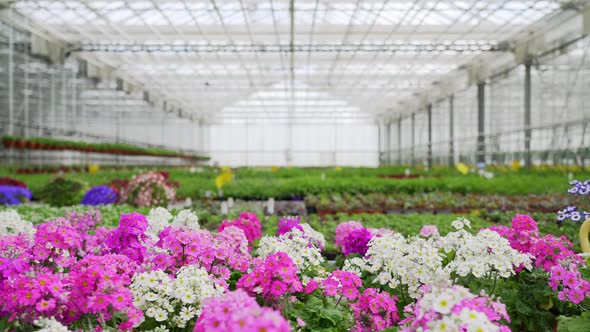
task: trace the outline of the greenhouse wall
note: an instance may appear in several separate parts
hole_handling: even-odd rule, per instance
[[[209,149],[212,160],[222,165],[243,166],[269,165],[284,166],[290,165],[297,166],[330,166],[335,165],[358,166],[375,166],[379,165],[378,154],[378,139],[377,126],[373,124],[314,124],[305,124],[293,125],[290,130],[288,125],[280,124],[239,124],[237,125],[212,125],[210,129],[210,144]],[[291,139],[288,138],[291,131]]]
[[[587,165],[590,158],[590,106],[586,100],[590,85],[590,58],[588,54],[590,46],[590,38],[586,37],[561,50],[549,52],[530,63],[530,125],[525,123],[525,97],[526,65],[520,65],[499,74],[494,75],[483,82],[483,97],[478,97],[478,86],[474,84],[432,104],[431,143],[432,163],[440,165],[462,162],[476,164],[480,155],[487,164],[509,165],[515,161],[525,165],[529,157],[532,164],[566,164]],[[428,120],[426,108],[386,124],[390,129],[389,141],[382,150],[382,162],[394,164],[419,164],[428,165]],[[478,153],[478,125],[479,111],[478,98],[484,98],[483,120],[483,150]],[[527,130],[530,130],[530,148],[526,144]],[[452,119],[450,112],[451,106],[453,110]],[[452,128],[448,127],[452,120]]]

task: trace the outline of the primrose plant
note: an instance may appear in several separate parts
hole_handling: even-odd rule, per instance
[[[570,220],[574,222],[578,222],[583,221],[590,218],[590,211],[583,211],[579,210],[577,206],[574,205],[565,207],[565,209],[558,211],[557,216],[557,220],[560,224],[566,220]],[[567,190],[569,194],[573,195],[577,198],[587,198],[590,194],[590,180],[586,180],[582,182],[575,180],[570,181],[571,188]]]

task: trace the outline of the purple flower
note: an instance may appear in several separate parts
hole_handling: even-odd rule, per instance
[[[21,187],[17,186],[10,186],[0,185],[0,205],[17,205],[21,204],[25,201],[32,199],[32,193],[26,188]]]
[[[352,253],[357,253],[364,257],[368,249],[368,243],[374,235],[367,229],[363,228],[353,230],[345,239],[342,249],[345,256],[347,256]]]
[[[100,185],[92,188],[87,192],[81,202],[81,204],[94,206],[99,205],[106,205],[111,204],[117,202],[118,198],[116,192],[108,186]]]
[[[279,220],[278,229],[276,235],[282,235],[292,230],[290,229],[296,228],[304,232],[304,231],[301,225],[299,225],[300,219],[300,217],[296,216],[289,216],[282,218]]]

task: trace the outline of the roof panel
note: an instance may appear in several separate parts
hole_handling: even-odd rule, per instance
[[[296,0],[294,11],[294,30],[291,31],[290,0],[279,0],[22,0],[12,4],[17,11],[69,42],[84,45],[79,55],[113,65],[124,74],[139,80],[148,88],[159,89],[168,96],[183,102],[195,111],[209,114],[254,98],[256,91],[262,93],[270,89],[273,96],[300,108],[302,97],[306,108],[321,106],[308,101],[315,93],[324,94],[359,111],[378,112],[379,108],[430,84],[480,54],[493,50],[498,43],[523,30],[526,26],[559,9],[559,0],[441,0],[437,1],[319,0]],[[384,104],[367,106],[366,101],[383,95]]]

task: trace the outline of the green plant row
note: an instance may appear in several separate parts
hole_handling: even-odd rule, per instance
[[[121,143],[89,143],[78,141],[64,140],[45,137],[36,137],[26,138],[6,135],[2,137],[2,141],[5,147],[10,148],[14,147],[22,149],[57,150],[70,150],[86,152],[131,155],[170,157],[184,158],[198,160],[202,161],[210,159],[204,156],[190,155],[183,154],[173,150],[158,148],[147,148]]]
[[[329,175],[322,178],[321,174],[315,173],[293,177],[246,177],[240,172],[235,172],[233,180],[222,188],[224,196],[248,200],[265,200],[272,197],[278,200],[296,197],[303,198],[313,195],[327,195],[340,194],[363,195],[375,193],[387,195],[447,192],[461,194],[487,194],[510,195],[545,194],[566,194],[568,187],[568,178],[566,174],[506,174],[489,179],[473,175],[453,175],[437,177],[428,177],[413,179],[385,179],[372,176],[347,176]],[[176,193],[178,197],[197,199],[204,197],[208,191],[213,197],[217,195],[215,181],[218,171],[211,168],[203,168],[198,173],[185,169],[169,169],[170,179],[181,184]],[[65,174],[65,178],[85,181],[91,186],[108,183],[114,179],[129,179],[147,169],[134,168],[125,170],[101,170],[95,175],[85,173]],[[34,195],[55,177],[50,174],[15,174],[7,169],[0,169],[0,176],[10,176],[25,182]],[[582,179],[590,178],[588,174],[582,174],[575,178]]]

